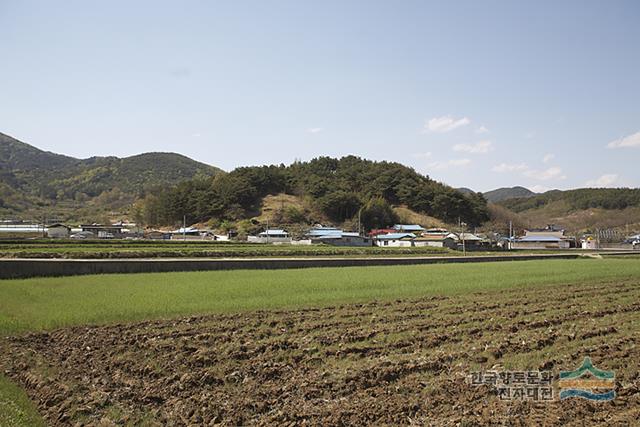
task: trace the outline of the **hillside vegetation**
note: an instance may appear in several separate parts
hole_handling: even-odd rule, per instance
[[[333,223],[352,221],[359,215],[365,228],[384,227],[400,219],[391,206],[403,205],[414,211],[447,222],[456,222],[459,218],[471,225],[478,225],[488,219],[486,201],[480,193],[464,194],[398,163],[370,161],[353,156],[338,158],[320,157],[307,162],[297,162],[291,165],[240,167],[227,174],[220,174],[210,178],[198,178],[186,181],[158,193],[148,195],[137,207],[138,217],[141,222],[158,225],[180,223],[185,215],[189,224],[212,219],[223,221],[236,221],[259,215],[264,196],[280,194],[294,195],[306,202],[307,212],[302,207],[287,202],[287,216],[313,220],[315,212]]]
[[[537,194],[528,189],[524,187],[518,186],[513,187],[508,187],[500,188],[490,191],[482,193],[488,201],[494,203],[510,199],[531,197]]]
[[[500,218],[499,222],[503,223],[511,219],[518,228],[538,227],[553,223],[560,225],[569,231],[580,232],[588,231],[593,232],[597,229],[618,229],[621,233],[626,233],[640,229],[640,189],[618,188],[620,189],[580,189],[563,191],[555,190],[531,197],[506,200],[500,202],[490,209],[493,219]]]
[[[198,176],[207,177],[217,174],[221,170],[174,153],[147,153],[125,158],[111,157],[92,157],[88,159],[80,159],[44,151],[0,133],[0,212],[5,215],[16,214],[32,214],[36,212],[64,213],[82,207],[88,216],[103,209],[118,209],[131,204],[137,198],[153,187],[168,185]]]
[[[592,208],[615,209],[624,209],[630,207],[640,207],[640,189],[619,188],[615,189],[595,188],[587,188],[563,191],[554,190],[541,194],[532,197],[511,199],[500,202],[501,205],[515,212],[522,212],[526,210],[537,208],[557,202],[562,201],[566,203],[568,208],[574,210],[582,210]]]

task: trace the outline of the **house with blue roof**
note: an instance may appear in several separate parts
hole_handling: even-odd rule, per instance
[[[394,224],[393,229],[399,232],[405,232],[417,234],[422,234],[422,233],[427,230],[421,226],[417,224]]]
[[[372,239],[366,236],[362,236],[357,232],[346,232],[340,229],[329,227],[315,227],[307,232],[307,236],[311,239],[311,243],[321,243],[336,246],[342,246],[361,247],[372,246]]]

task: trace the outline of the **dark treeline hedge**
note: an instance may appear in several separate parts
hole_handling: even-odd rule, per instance
[[[334,222],[338,223],[355,217],[359,211],[367,218],[382,218],[371,222],[369,226],[377,226],[376,222],[395,219],[385,208],[383,204],[406,205],[416,211],[425,213],[448,222],[455,222],[459,218],[471,225],[478,225],[488,219],[486,201],[480,193],[464,194],[418,173],[412,169],[397,163],[368,161],[354,156],[338,159],[322,157],[306,162],[297,162],[289,166],[240,167],[227,174],[219,174],[211,178],[199,178],[182,182],[174,187],[161,189],[147,193],[139,209],[140,219],[147,224],[159,225],[179,223],[185,214],[189,223],[204,221],[213,218],[221,220],[239,220],[255,214],[263,197],[270,194],[285,193],[309,198],[312,204]]]
[[[629,207],[640,206],[640,189],[619,188],[615,189],[603,188],[586,188],[566,191],[554,190],[532,197],[511,199],[499,202],[499,204],[515,212],[519,212],[544,206],[552,202],[559,201],[564,201],[568,204],[570,209],[577,210],[581,210],[590,208],[621,209]]]

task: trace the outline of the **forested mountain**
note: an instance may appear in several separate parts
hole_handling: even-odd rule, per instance
[[[138,215],[143,222],[150,224],[172,224],[181,221],[185,214],[189,223],[203,221],[213,218],[233,221],[253,216],[258,213],[260,202],[265,195],[282,193],[294,195],[306,199],[308,203],[334,223],[339,223],[353,218],[359,213],[365,218],[386,218],[380,221],[374,220],[369,221],[370,226],[382,225],[392,217],[389,205],[404,205],[415,211],[424,213],[447,222],[457,222],[459,218],[471,225],[478,225],[488,219],[486,201],[480,193],[464,194],[398,163],[369,161],[352,155],[339,159],[322,157],[306,162],[297,162],[289,166],[280,165],[249,167],[240,167],[227,174],[219,174],[212,178],[199,178],[183,182],[172,188],[148,194],[138,207]]]
[[[494,203],[509,199],[531,197],[538,194],[524,187],[518,186],[513,187],[506,187],[500,188],[482,193],[488,201]]]
[[[624,209],[630,207],[640,207],[640,189],[620,188],[616,189],[600,188],[584,188],[586,189],[565,190],[567,191],[555,190],[549,191],[532,197],[511,199],[502,201],[499,204],[515,212],[520,212],[531,209],[539,208],[557,202],[563,202],[567,205],[568,209],[577,210],[582,210],[592,208],[615,209]]]
[[[216,168],[174,153],[147,153],[125,158],[109,157],[94,157],[87,159],[80,159],[44,151],[0,133],[0,212],[15,214],[33,208],[64,204],[69,207],[75,202],[81,205],[96,199],[119,205],[130,203],[151,187],[167,185],[174,185],[178,182],[198,176],[209,177],[221,171]]]

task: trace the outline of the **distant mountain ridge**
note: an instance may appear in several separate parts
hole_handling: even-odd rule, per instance
[[[532,191],[524,187],[520,186],[516,186],[512,187],[506,187],[500,188],[482,193],[489,202],[496,203],[505,200],[517,198],[522,198],[531,197],[539,194]]]
[[[485,198],[488,202],[495,203],[505,200],[516,198],[530,197],[538,194],[524,187],[518,186],[513,187],[504,187],[482,193]],[[464,187],[460,187],[455,189],[464,194],[472,194],[476,192],[469,188]]]
[[[149,188],[170,185],[199,176],[212,176],[223,171],[217,168],[175,153],[146,153],[124,158],[112,156],[81,159],[42,150],[0,132],[0,212],[19,212],[32,205],[43,207],[50,204],[78,202],[83,204],[100,196],[112,193],[111,201],[116,202],[120,198],[122,202],[114,205],[121,205],[129,202]]]

